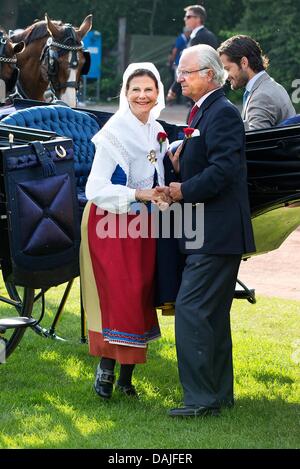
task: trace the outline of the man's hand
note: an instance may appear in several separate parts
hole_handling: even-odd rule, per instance
[[[181,191],[181,183],[173,182],[171,182],[169,188],[169,193],[172,200],[174,202],[184,199]]]
[[[180,144],[174,154],[169,150],[168,149],[167,154],[171,161],[175,172],[178,173],[179,173],[180,168],[179,159],[182,148],[182,144]]]

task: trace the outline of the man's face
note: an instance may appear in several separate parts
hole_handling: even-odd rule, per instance
[[[201,76],[199,72],[200,67],[198,57],[193,53],[188,53],[180,57],[177,73],[178,75],[177,81],[181,84],[182,90],[183,95],[191,98],[196,102],[205,94],[209,91],[209,77],[205,74]],[[186,75],[184,72],[192,72]],[[183,74],[179,73],[183,72]]]
[[[230,81],[231,89],[236,90],[245,87],[245,86],[249,80],[249,77],[247,71],[243,68],[244,67],[239,65],[234,62],[231,62],[229,58],[226,54],[221,54],[220,58],[224,66],[225,71],[228,73],[228,80]]]
[[[185,25],[186,27],[192,30],[201,25],[201,20],[199,16],[196,16],[193,10],[187,10],[184,17]]]

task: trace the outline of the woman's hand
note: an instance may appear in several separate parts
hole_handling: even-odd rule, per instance
[[[174,154],[169,150],[168,152],[167,150],[167,154],[171,161],[175,172],[178,173],[179,173],[180,168],[179,159],[182,148],[182,144],[180,144]]]
[[[163,211],[167,209],[172,202],[172,200],[169,194],[169,187],[163,186],[157,186],[155,189],[156,193],[155,197],[157,198],[152,202],[157,205],[159,209]]]
[[[153,201],[157,201],[159,197],[155,190],[155,188],[153,189],[136,189],[135,193],[135,197],[137,201],[144,202]]]
[[[159,207],[160,210],[165,210],[168,208],[172,201],[169,195],[169,187],[162,187],[158,186],[153,189],[136,189],[135,197],[137,201],[146,202],[150,201]]]

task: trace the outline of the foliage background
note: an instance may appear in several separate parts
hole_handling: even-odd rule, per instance
[[[1,0],[0,9],[0,15],[2,26],[9,28],[19,27],[23,28],[30,24],[37,18],[43,18],[45,11],[54,19],[60,19],[78,26],[89,13],[93,13],[93,28],[101,32],[103,39],[103,84],[107,86],[110,81],[113,86],[120,81],[116,73],[116,48],[118,37],[118,17],[127,17],[127,31],[129,35],[135,34],[156,35],[176,35],[181,31],[183,24],[183,8],[194,2],[178,0],[95,0],[70,0],[66,3],[58,0]],[[289,93],[293,92],[292,82],[300,77],[300,0],[222,0],[201,0],[197,3],[205,5],[208,15],[206,26],[216,33],[220,41],[238,33],[250,35],[259,41],[264,52],[270,59],[270,74],[287,88]]]

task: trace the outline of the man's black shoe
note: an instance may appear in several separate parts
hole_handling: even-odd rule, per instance
[[[199,407],[193,406],[187,406],[180,408],[176,408],[169,410],[168,415],[172,417],[194,417],[215,416],[219,416],[220,414],[220,409],[218,408]]]
[[[113,371],[111,370],[106,369],[102,369],[99,363],[96,370],[96,375],[95,379],[94,388],[97,394],[103,398],[107,399],[111,398],[113,390],[113,384],[115,380],[115,376]]]

